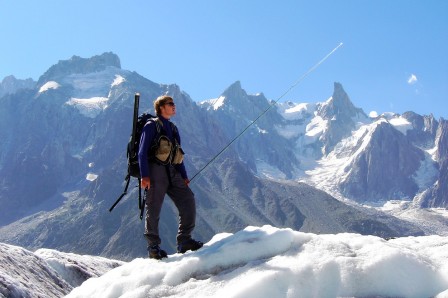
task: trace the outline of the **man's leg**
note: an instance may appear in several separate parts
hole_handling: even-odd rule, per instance
[[[159,222],[161,210],[165,195],[168,187],[168,183],[167,174],[164,166],[154,164],[150,164],[151,178],[151,185],[149,190],[145,192],[146,215],[145,228],[145,237],[147,238],[149,247],[155,245],[160,245],[161,241],[159,234]]]
[[[196,215],[196,208],[194,195],[190,188],[186,185],[180,174],[173,169],[170,171],[171,175],[171,185],[168,190],[168,194],[173,201],[178,210],[179,214],[179,225],[177,239],[177,243],[179,244],[191,239],[191,234],[195,227]]]

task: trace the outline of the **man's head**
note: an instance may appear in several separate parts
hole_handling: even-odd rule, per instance
[[[162,95],[157,98],[154,102],[154,108],[157,115],[158,116],[162,116],[168,119],[175,114],[175,105],[173,101],[173,98],[167,95]]]

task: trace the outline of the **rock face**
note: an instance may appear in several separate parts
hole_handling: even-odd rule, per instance
[[[353,130],[355,130],[357,122],[360,120],[368,122],[367,117],[361,109],[355,107],[344,90],[340,83],[334,83],[334,91],[332,96],[318,111],[318,115],[324,119],[328,120],[328,125],[326,130],[321,139],[322,143],[322,152],[326,155],[332,151],[337,143],[341,141],[344,138],[349,136]]]
[[[413,112],[407,112],[403,114],[403,118],[407,119],[412,125],[414,129],[408,130],[406,135],[410,142],[415,145],[424,148],[428,149],[434,147],[435,138],[438,126],[438,121],[436,121],[432,115],[428,116],[422,116],[417,114]]]
[[[395,129],[388,122],[382,122],[376,128],[373,133],[369,144],[357,157],[353,163],[347,178],[341,186],[345,194],[360,201],[365,201],[380,200],[386,198],[393,198],[406,197],[410,200],[417,192],[418,186],[411,176],[416,172],[424,158],[423,152],[412,145],[404,135]]]
[[[291,178],[295,165],[300,164],[299,160],[295,157],[294,150],[289,141],[279,134],[274,125],[283,123],[284,119],[276,112],[274,108],[270,108],[271,103],[267,100],[263,94],[249,95],[242,88],[240,82],[237,81],[226,89],[219,98],[208,102],[202,103],[202,107],[207,111],[206,116],[214,118],[228,140],[232,140],[236,138],[233,148],[237,151],[239,156],[243,160],[256,172],[256,160],[263,160],[270,164],[276,165],[288,178]],[[242,133],[244,133],[244,137],[237,137]],[[213,151],[218,153],[218,147]],[[263,114],[263,118],[259,116]]]
[[[448,208],[448,121],[442,119],[439,124],[437,129],[436,138],[436,157],[438,162],[439,172],[437,181],[433,187],[427,192],[422,203],[422,207],[435,207]]]
[[[448,160],[448,120],[441,120],[439,124],[436,135],[436,145],[438,149],[437,150],[437,158],[439,162],[444,162],[447,158]]]

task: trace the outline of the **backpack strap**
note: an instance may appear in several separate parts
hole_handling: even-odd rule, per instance
[[[174,140],[176,143],[177,144],[181,143],[179,142],[180,138],[177,126],[172,122],[170,121],[172,131]]]
[[[154,117],[149,118],[145,124],[145,126],[152,122],[154,122],[156,126],[157,133],[160,133],[161,127],[163,127],[163,123],[162,122],[158,117],[154,116]]]

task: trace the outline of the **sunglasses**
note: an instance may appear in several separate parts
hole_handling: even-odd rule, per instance
[[[168,106],[174,107],[175,105],[175,103],[173,102],[168,102],[166,103],[164,104],[166,105],[170,105]]]

